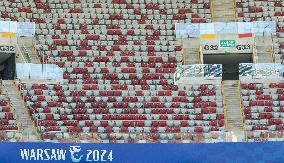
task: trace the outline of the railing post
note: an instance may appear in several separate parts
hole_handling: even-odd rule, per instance
[[[186,49],[182,48],[182,52],[183,62],[184,66],[186,63],[186,59],[185,50]]]
[[[234,19],[236,22],[237,18],[237,13],[236,8],[236,4],[235,0],[233,0],[233,9],[235,14],[234,15]]]
[[[240,92],[241,88],[241,81],[239,81],[238,84],[238,91],[240,107],[239,110],[240,108],[241,119],[242,127],[244,135],[244,141],[247,141],[247,131],[245,129],[244,122],[244,118],[242,105],[242,101],[241,90]]]
[[[211,15],[212,22],[214,22],[214,15],[213,2],[212,1],[214,0],[210,0],[210,3]]]
[[[272,43],[272,53],[274,60],[275,63],[275,56],[274,47]]]
[[[200,57],[199,55],[200,61],[201,62],[199,63],[204,64],[204,58],[202,48],[202,46],[200,46],[199,49]]]

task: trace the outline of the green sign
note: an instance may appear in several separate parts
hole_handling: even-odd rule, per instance
[[[219,44],[220,42],[220,47],[223,48],[235,48],[236,46],[236,41],[234,40],[220,40]]]

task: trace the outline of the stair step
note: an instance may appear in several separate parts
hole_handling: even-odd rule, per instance
[[[240,100],[238,96],[238,81],[234,80],[225,80],[227,81],[223,81],[224,90],[224,94],[226,98],[227,110],[226,108],[227,117],[226,115],[227,123],[227,131],[242,131],[239,133],[243,133],[242,116],[240,112]]]
[[[212,6],[212,9],[214,12],[212,16],[213,17],[213,21],[218,22],[226,22],[235,21],[235,11],[233,5],[234,7],[233,1],[229,0],[225,1],[216,0],[212,0],[211,2]]]
[[[20,124],[20,130],[23,131],[23,137],[29,138],[27,139],[30,141],[39,141],[38,134],[35,129],[32,122],[31,117],[24,106],[22,104],[22,99],[18,96],[18,92],[16,87],[13,85],[13,81],[3,81],[4,91],[5,91],[10,100],[11,106],[13,109],[13,113],[15,114],[16,120],[17,123]]]

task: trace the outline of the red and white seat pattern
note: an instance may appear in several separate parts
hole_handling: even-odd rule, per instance
[[[273,39],[273,47],[275,55],[275,58],[276,62],[280,63],[284,63],[284,2],[280,0],[236,0],[236,5],[237,17],[238,21],[243,21],[247,22],[254,21],[276,21],[277,23],[277,34]]]
[[[277,83],[264,84],[260,83],[241,83],[241,90],[243,113],[244,118],[246,133],[247,131],[247,136],[249,141],[261,141],[270,140],[270,138],[283,138],[284,109],[284,83]]]
[[[111,1],[103,0],[36,0],[32,3],[25,0],[5,0],[0,2],[1,20],[35,21],[36,25],[36,36],[38,41],[36,47],[39,55],[45,55],[44,62],[56,64],[64,69],[64,85],[27,84],[23,82],[22,93],[41,134],[43,139],[54,140],[52,139],[62,140],[81,136],[106,142],[137,142],[141,141],[168,142],[198,141],[207,138],[215,137],[214,132],[224,132],[224,116],[222,98],[220,86],[206,85],[198,85],[187,88],[180,88],[174,84],[173,75],[177,66],[182,64],[182,46],[177,44],[174,32],[175,23],[200,23],[211,22],[210,4],[208,0],[115,0]]]
[[[54,63],[65,69],[65,76],[66,83],[75,84],[89,83],[94,79],[102,78],[101,73],[127,73],[123,78],[128,79],[128,73],[142,73],[140,67],[146,68],[143,73],[172,73],[177,64],[181,62],[181,45],[176,45],[174,33],[174,24],[179,22],[182,23],[191,22],[195,23],[210,22],[211,18],[209,0],[174,1],[154,0],[128,0],[122,1],[118,0],[114,0],[110,3],[105,0],[94,0],[90,1],[82,0],[55,0],[51,1],[41,0],[37,0],[33,3],[27,2],[23,0],[0,1],[5,7],[0,8],[2,19],[7,20],[32,21],[36,22],[36,32],[38,39],[37,49],[40,55],[44,54],[48,63]],[[124,69],[131,66],[130,70]]]
[[[221,89],[219,85],[194,85],[183,88],[179,88],[173,85],[171,86],[167,85],[150,90],[141,89],[140,87],[136,88],[135,85],[108,85],[116,88],[107,90],[99,85],[95,84],[91,85],[67,85],[21,84],[22,89],[22,94],[42,136],[43,139],[59,139],[69,138],[73,134],[86,134],[98,138],[104,142],[137,142],[141,141],[160,142],[173,142],[177,141],[184,142],[199,140],[210,139],[214,136],[213,132],[224,132],[224,118],[223,103]],[[148,85],[150,87],[157,85]]]
[[[9,101],[8,101],[6,96],[4,95],[0,95],[0,141],[18,141],[21,139],[21,135],[18,129],[18,126],[13,113],[9,105]]]

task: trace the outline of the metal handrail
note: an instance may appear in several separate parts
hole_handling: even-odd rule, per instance
[[[236,22],[238,15],[237,17],[236,4],[235,0],[233,0],[233,9],[235,14],[234,15],[234,19]]]
[[[23,54],[18,44],[16,46],[19,52],[25,63],[28,63],[26,56],[24,55]]]
[[[214,0],[210,0],[210,5],[211,13],[212,19],[211,17],[212,21],[213,23],[214,21],[214,15],[213,2],[212,1]]]
[[[241,83],[239,79],[238,84],[238,93],[237,91],[239,98],[240,107],[239,110],[240,108],[241,120],[240,118],[242,125],[242,129],[244,133],[245,139],[246,142],[247,140],[247,131],[245,130],[244,123],[244,116],[242,108],[242,99],[240,90],[241,88]]]
[[[183,64],[186,65],[186,59],[185,50],[186,49],[182,48],[182,52],[183,60]]]
[[[29,111],[28,107],[27,107],[23,97],[21,94],[22,89],[21,84],[19,90],[17,86],[15,79],[13,82],[13,88],[14,86],[17,91],[17,93],[16,91],[17,95],[21,101],[22,104],[25,109],[25,110],[29,116],[32,123],[32,127],[34,132],[35,132],[37,137],[38,137],[39,140],[40,138],[39,133],[38,133],[36,128],[35,123],[32,119],[32,117]]]
[[[37,60],[37,63],[41,63],[39,56],[38,58],[39,54],[38,56],[38,51],[36,50],[36,46],[37,45],[33,44],[32,52],[33,52]]]
[[[227,106],[226,99],[224,91],[224,83],[222,80],[222,93],[223,101],[224,115],[225,125],[225,129],[228,129],[228,121],[227,118],[228,120],[227,115]]]
[[[27,49],[21,39],[18,39],[18,43],[17,46],[22,56],[24,56],[26,64],[27,63],[31,63],[31,57],[28,51],[27,50]],[[20,43],[21,46],[19,46]],[[24,53],[23,51],[24,49]]]
[[[253,61],[254,63],[258,63],[258,57],[256,45],[256,41],[253,46]]]
[[[271,52],[272,62],[275,63],[275,57],[273,43],[271,46]]]
[[[199,56],[200,61],[200,64],[204,64],[204,62],[203,58],[204,60],[203,55],[202,46],[199,47],[199,51],[200,57]]]

